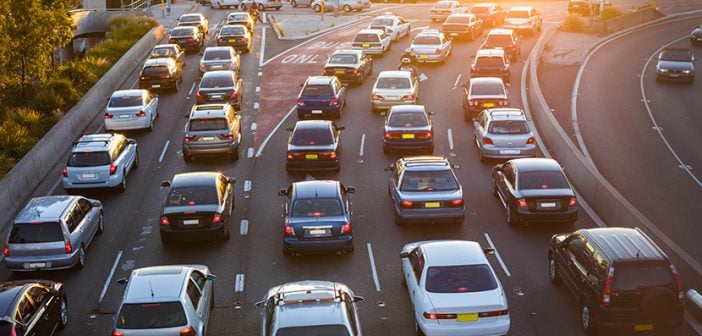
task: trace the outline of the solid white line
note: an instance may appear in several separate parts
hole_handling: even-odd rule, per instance
[[[170,142],[170,140],[167,140],[164,146],[160,156],[158,162],[161,163],[163,159]]]
[[[260,105],[259,104],[258,102],[255,102],[253,106],[254,109],[258,109]]]
[[[194,81],[193,83],[190,90],[188,94],[188,99],[191,95],[192,97],[193,92],[195,88],[196,84]]]
[[[364,133],[361,138],[360,148],[359,152],[359,156],[364,156],[364,148],[366,135]]]
[[[460,80],[462,76],[463,75],[459,73],[454,83],[453,89],[457,88]]]
[[[243,236],[247,235],[248,231],[249,224],[248,220],[244,219],[245,220],[241,220],[240,227],[240,234]]]
[[[252,123],[250,127],[251,131],[256,131],[257,127],[257,123],[253,122],[255,123]]]
[[[261,77],[263,73],[260,71],[258,73],[259,78],[260,77]]]
[[[484,233],[484,235],[487,241],[491,248],[495,251],[495,255],[503,270],[508,277],[511,277],[511,274],[508,269],[506,265],[502,259],[500,255],[492,241],[488,233]]]
[[[273,130],[268,135],[264,140],[259,148],[256,153],[256,157],[260,157],[267,144],[270,140],[272,137],[285,121],[292,113],[296,108],[294,105],[287,113],[279,122]]]
[[[244,291],[244,274],[237,274],[235,278],[235,287],[234,291],[240,293]]]
[[[371,266],[372,274],[374,282],[377,292],[380,292],[381,290],[379,281],[375,264],[371,243],[369,241],[367,244],[367,248],[369,256]]]
[[[48,193],[48,195],[53,195],[56,190],[61,182],[62,182],[62,178],[60,176],[51,188]]]
[[[254,153],[254,149],[251,147],[250,146],[247,150],[247,158],[249,158],[253,157]]]
[[[448,131],[448,137],[449,149],[453,151],[454,145],[452,134],[452,129],[449,128]]]
[[[249,192],[252,188],[252,181],[250,180],[246,180],[244,183],[244,192]]]
[[[267,23],[267,17],[266,13],[261,13],[262,15],[261,14],[261,19],[262,23]]]
[[[98,303],[100,303],[104,297],[108,288],[115,271],[120,259],[121,259],[122,254],[122,250],[120,250],[117,255],[112,268],[104,285],[99,298]]]
[[[261,41],[259,63],[259,67],[263,67],[265,65],[264,61],[265,51],[265,43],[266,31],[266,27],[262,27]]]

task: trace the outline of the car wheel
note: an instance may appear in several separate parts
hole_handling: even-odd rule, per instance
[[[160,235],[160,239],[163,245],[170,243],[170,238],[165,234],[167,233],[161,232]]]
[[[97,233],[100,234],[104,232],[104,217],[102,213],[102,211],[99,216],[98,223]]]
[[[118,191],[120,192],[124,192],[126,189],[127,182],[126,181],[126,173],[127,172],[123,171],[123,178],[121,182],[118,186]]]
[[[581,323],[582,327],[586,334],[591,335],[596,334],[598,330],[598,326],[596,321],[594,321],[592,317],[592,313],[590,308],[586,302],[582,303],[581,319]]]
[[[80,269],[84,268],[86,262],[85,258],[86,258],[85,254],[85,250],[84,246],[81,245],[78,252],[78,260],[76,264],[76,267]]]
[[[233,160],[238,160],[239,158],[239,151],[238,144],[237,146],[234,150],[230,157]]]
[[[59,316],[58,327],[59,329],[63,329],[67,326],[68,320],[68,306],[66,297],[64,293],[61,293],[59,304]]]
[[[401,283],[402,287],[407,288],[407,284],[406,279],[404,276],[404,274],[402,274],[402,269],[401,271],[401,279],[402,277]]]
[[[560,285],[561,281],[561,279],[558,273],[559,272],[558,268],[558,264],[550,253],[548,257],[549,267],[549,278],[550,282],[554,285]]]
[[[497,188],[494,179],[493,179],[491,188],[491,192],[494,198],[499,198]]]
[[[514,215],[514,212],[512,208],[512,205],[508,204],[505,208],[506,208],[507,224],[510,226],[515,226],[517,223],[516,219]]]
[[[320,12],[321,10],[321,6],[319,5],[315,5],[313,9],[315,10],[313,11]]]
[[[187,164],[188,163],[192,162],[193,158],[192,160],[192,156],[184,155],[183,156],[184,160]]]
[[[179,90],[179,82],[177,79],[175,82],[173,91],[176,92],[180,91]]]
[[[343,10],[347,13],[351,11],[353,9],[349,6],[351,5],[346,4],[348,5],[344,5],[343,8]]]

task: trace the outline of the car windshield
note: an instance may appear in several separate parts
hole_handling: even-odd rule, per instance
[[[142,71],[142,75],[146,76],[157,75],[167,74],[169,69],[165,66],[146,66],[148,67],[144,67]],[[139,106],[141,103],[141,99],[139,96]]]
[[[192,22],[199,23],[200,21],[200,17],[198,16],[191,16],[183,15],[185,16],[181,16],[179,20],[182,23],[194,23]]]
[[[387,18],[376,18],[371,22],[370,26],[392,26],[393,24],[393,19]]]
[[[291,141],[292,145],[300,146],[313,145],[329,145],[333,144],[334,140],[331,132],[326,128],[322,129],[298,129],[293,133]]]
[[[146,329],[169,328],[187,325],[187,319],[183,308],[180,302],[160,302],[158,303],[147,303],[125,304],[122,306],[117,317],[116,327],[122,329]],[[156,287],[158,284],[154,284]]]
[[[403,177],[400,188],[401,191],[411,192],[416,191],[454,191],[459,189],[458,183],[450,170],[438,170],[436,171],[406,171]]]
[[[512,44],[512,40],[511,35],[505,34],[489,34],[486,40],[486,44],[491,45],[498,45],[496,46],[504,45],[508,45]]]
[[[175,52],[173,48],[171,47],[157,47],[152,50],[151,56],[154,57],[171,57],[175,56]]]
[[[171,31],[171,37],[181,37],[194,36],[194,29],[188,28],[176,28]]]
[[[481,83],[479,84],[475,84],[471,86],[470,94],[477,96],[489,96],[504,95],[505,93],[504,89],[502,85],[498,83]]]
[[[245,35],[246,31],[244,27],[223,27],[220,32],[220,35]]]
[[[349,336],[348,331],[345,326],[341,325],[314,325],[310,326],[286,327],[277,330],[274,336]]]
[[[388,126],[393,127],[422,127],[428,125],[427,119],[424,113],[412,112],[391,112],[388,122]]]
[[[84,167],[105,166],[111,164],[111,158],[109,153],[105,151],[98,151],[96,152],[76,152],[72,153],[70,157],[68,162],[68,166],[75,167]]]
[[[529,17],[529,12],[527,11],[509,11],[506,16],[508,18],[524,19],[528,19]]]
[[[229,17],[229,21],[247,21],[249,18],[248,14],[236,14],[234,15],[230,15]]]
[[[428,292],[435,293],[462,293],[479,292],[497,289],[497,283],[488,265],[482,264],[476,265],[464,265],[438,266],[428,267],[426,274],[426,283],[425,287]]]
[[[474,14],[484,14],[489,13],[489,8],[484,6],[476,6],[472,7],[470,12]]]
[[[203,56],[203,60],[207,61],[214,60],[230,60],[232,57],[230,50],[206,50]]]
[[[355,38],[354,37],[354,42],[378,42],[379,40],[378,35],[374,34],[367,34],[363,33],[365,34],[357,34]]]
[[[414,45],[437,45],[441,44],[440,38],[436,36],[432,36],[426,35],[424,36],[417,36],[412,43]]]
[[[527,171],[519,174],[518,185],[518,190],[541,189],[566,189],[570,187],[564,175],[559,171]]]
[[[445,21],[445,23],[454,24],[467,24],[470,22],[469,17],[465,16],[449,16]]]
[[[319,85],[315,85],[308,84],[304,88],[300,96],[307,97],[328,97],[334,95],[332,88],[329,84]]]
[[[504,67],[505,65],[503,58],[500,57],[488,56],[477,57],[475,64],[478,67]]]
[[[450,9],[451,7],[451,2],[441,1],[440,1],[436,4],[435,4],[434,8],[439,9]]]
[[[232,76],[207,76],[201,80],[200,88],[213,88],[230,87],[234,86],[234,82]]]
[[[522,120],[497,120],[492,122],[491,122],[489,127],[488,132],[492,134],[529,134],[529,129],[526,121]]]
[[[60,222],[41,222],[39,223],[17,223],[13,225],[8,242],[16,244],[21,243],[41,243],[63,241],[64,239]]]
[[[335,54],[330,57],[329,62],[329,63],[338,64],[356,64],[357,60],[357,56],[353,54]]]
[[[400,78],[384,77],[380,77],[376,85],[376,88],[381,89],[407,89],[411,88],[411,84],[409,78]]]
[[[217,189],[213,186],[187,186],[189,187],[172,188],[167,199],[167,206],[186,206],[197,205],[218,204]]]
[[[612,289],[614,292],[636,290],[660,286],[668,286],[675,283],[669,264],[665,261],[634,261],[630,262],[618,263],[615,268],[614,279]]]
[[[201,119],[191,119],[189,123],[189,131],[201,131],[222,130],[227,130],[227,120],[224,118],[203,118]]]
[[[295,200],[292,206],[292,210],[291,212],[293,217],[314,217],[337,216],[343,215],[340,200],[333,198],[318,198],[314,199],[303,199]]]
[[[682,50],[671,49],[667,50],[663,50],[660,54],[659,59],[667,61],[689,62],[692,61],[692,58],[689,50]]]
[[[109,102],[109,107],[127,107],[140,106],[143,104],[142,95],[121,95],[123,96],[112,97]]]

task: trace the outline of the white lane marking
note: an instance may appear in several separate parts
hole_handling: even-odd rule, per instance
[[[257,127],[257,123],[252,123],[250,127],[251,131],[256,131]]]
[[[264,61],[265,51],[265,43],[266,31],[266,27],[263,27],[262,30],[261,39],[261,43],[259,55],[259,67],[263,67],[265,65]]]
[[[235,278],[235,287],[234,289],[235,293],[240,293],[244,291],[244,274],[237,274]]]
[[[497,249],[493,243],[488,233],[484,233],[484,235],[488,243],[493,250],[494,250],[495,254],[494,254],[502,268],[505,273],[508,277],[511,277],[511,274],[508,269],[506,265],[500,255]]]
[[[195,88],[196,84],[194,81],[193,83],[187,97],[185,98],[189,100],[192,95]]]
[[[258,109],[259,107],[259,103],[257,102],[255,102],[253,106],[254,109]]]
[[[51,188],[48,193],[48,195],[53,195],[61,182],[62,182],[62,178],[60,176]]]
[[[371,243],[369,241],[367,244],[367,248],[370,261],[371,269],[374,282],[377,292],[380,292],[381,290],[377,272],[373,255]]]
[[[267,17],[266,13],[260,13],[262,14],[261,17],[261,21],[262,23],[266,23],[267,21]]]
[[[364,148],[366,135],[364,133],[361,138],[360,148],[359,152],[359,156],[364,156]]]
[[[258,74],[259,77],[261,77],[263,73],[259,71]]]
[[[454,85],[452,89],[456,89],[458,86],[460,80],[462,76],[463,75],[459,73],[454,83]]]
[[[255,91],[257,94],[260,93],[260,86],[257,86],[255,89]]]
[[[253,157],[254,153],[254,151],[253,147],[249,147],[247,150],[247,158],[249,158]]]
[[[170,142],[170,140],[167,140],[164,146],[160,155],[159,160],[158,162],[161,163],[163,159]]]
[[[447,132],[448,133],[448,137],[449,149],[453,151],[454,145],[452,133],[452,129],[449,128]]]
[[[99,298],[98,303],[100,303],[103,299],[105,295],[115,271],[123,252],[120,250],[117,255],[112,268],[104,285]]]
[[[256,157],[260,157],[267,144],[273,136],[285,121],[292,113],[296,108],[294,105],[287,113],[279,122],[273,130],[267,136],[264,140],[256,153]]]
[[[241,220],[240,225],[240,234],[243,236],[247,235],[248,231],[249,224],[248,220],[244,219],[245,220]]]
[[[244,183],[244,192],[249,192],[251,190],[252,186],[252,181],[250,180],[246,180]]]

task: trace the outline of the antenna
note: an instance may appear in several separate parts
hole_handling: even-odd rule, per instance
[[[150,279],[148,283],[149,283],[149,286],[150,292],[152,299],[155,296],[152,285]]]

